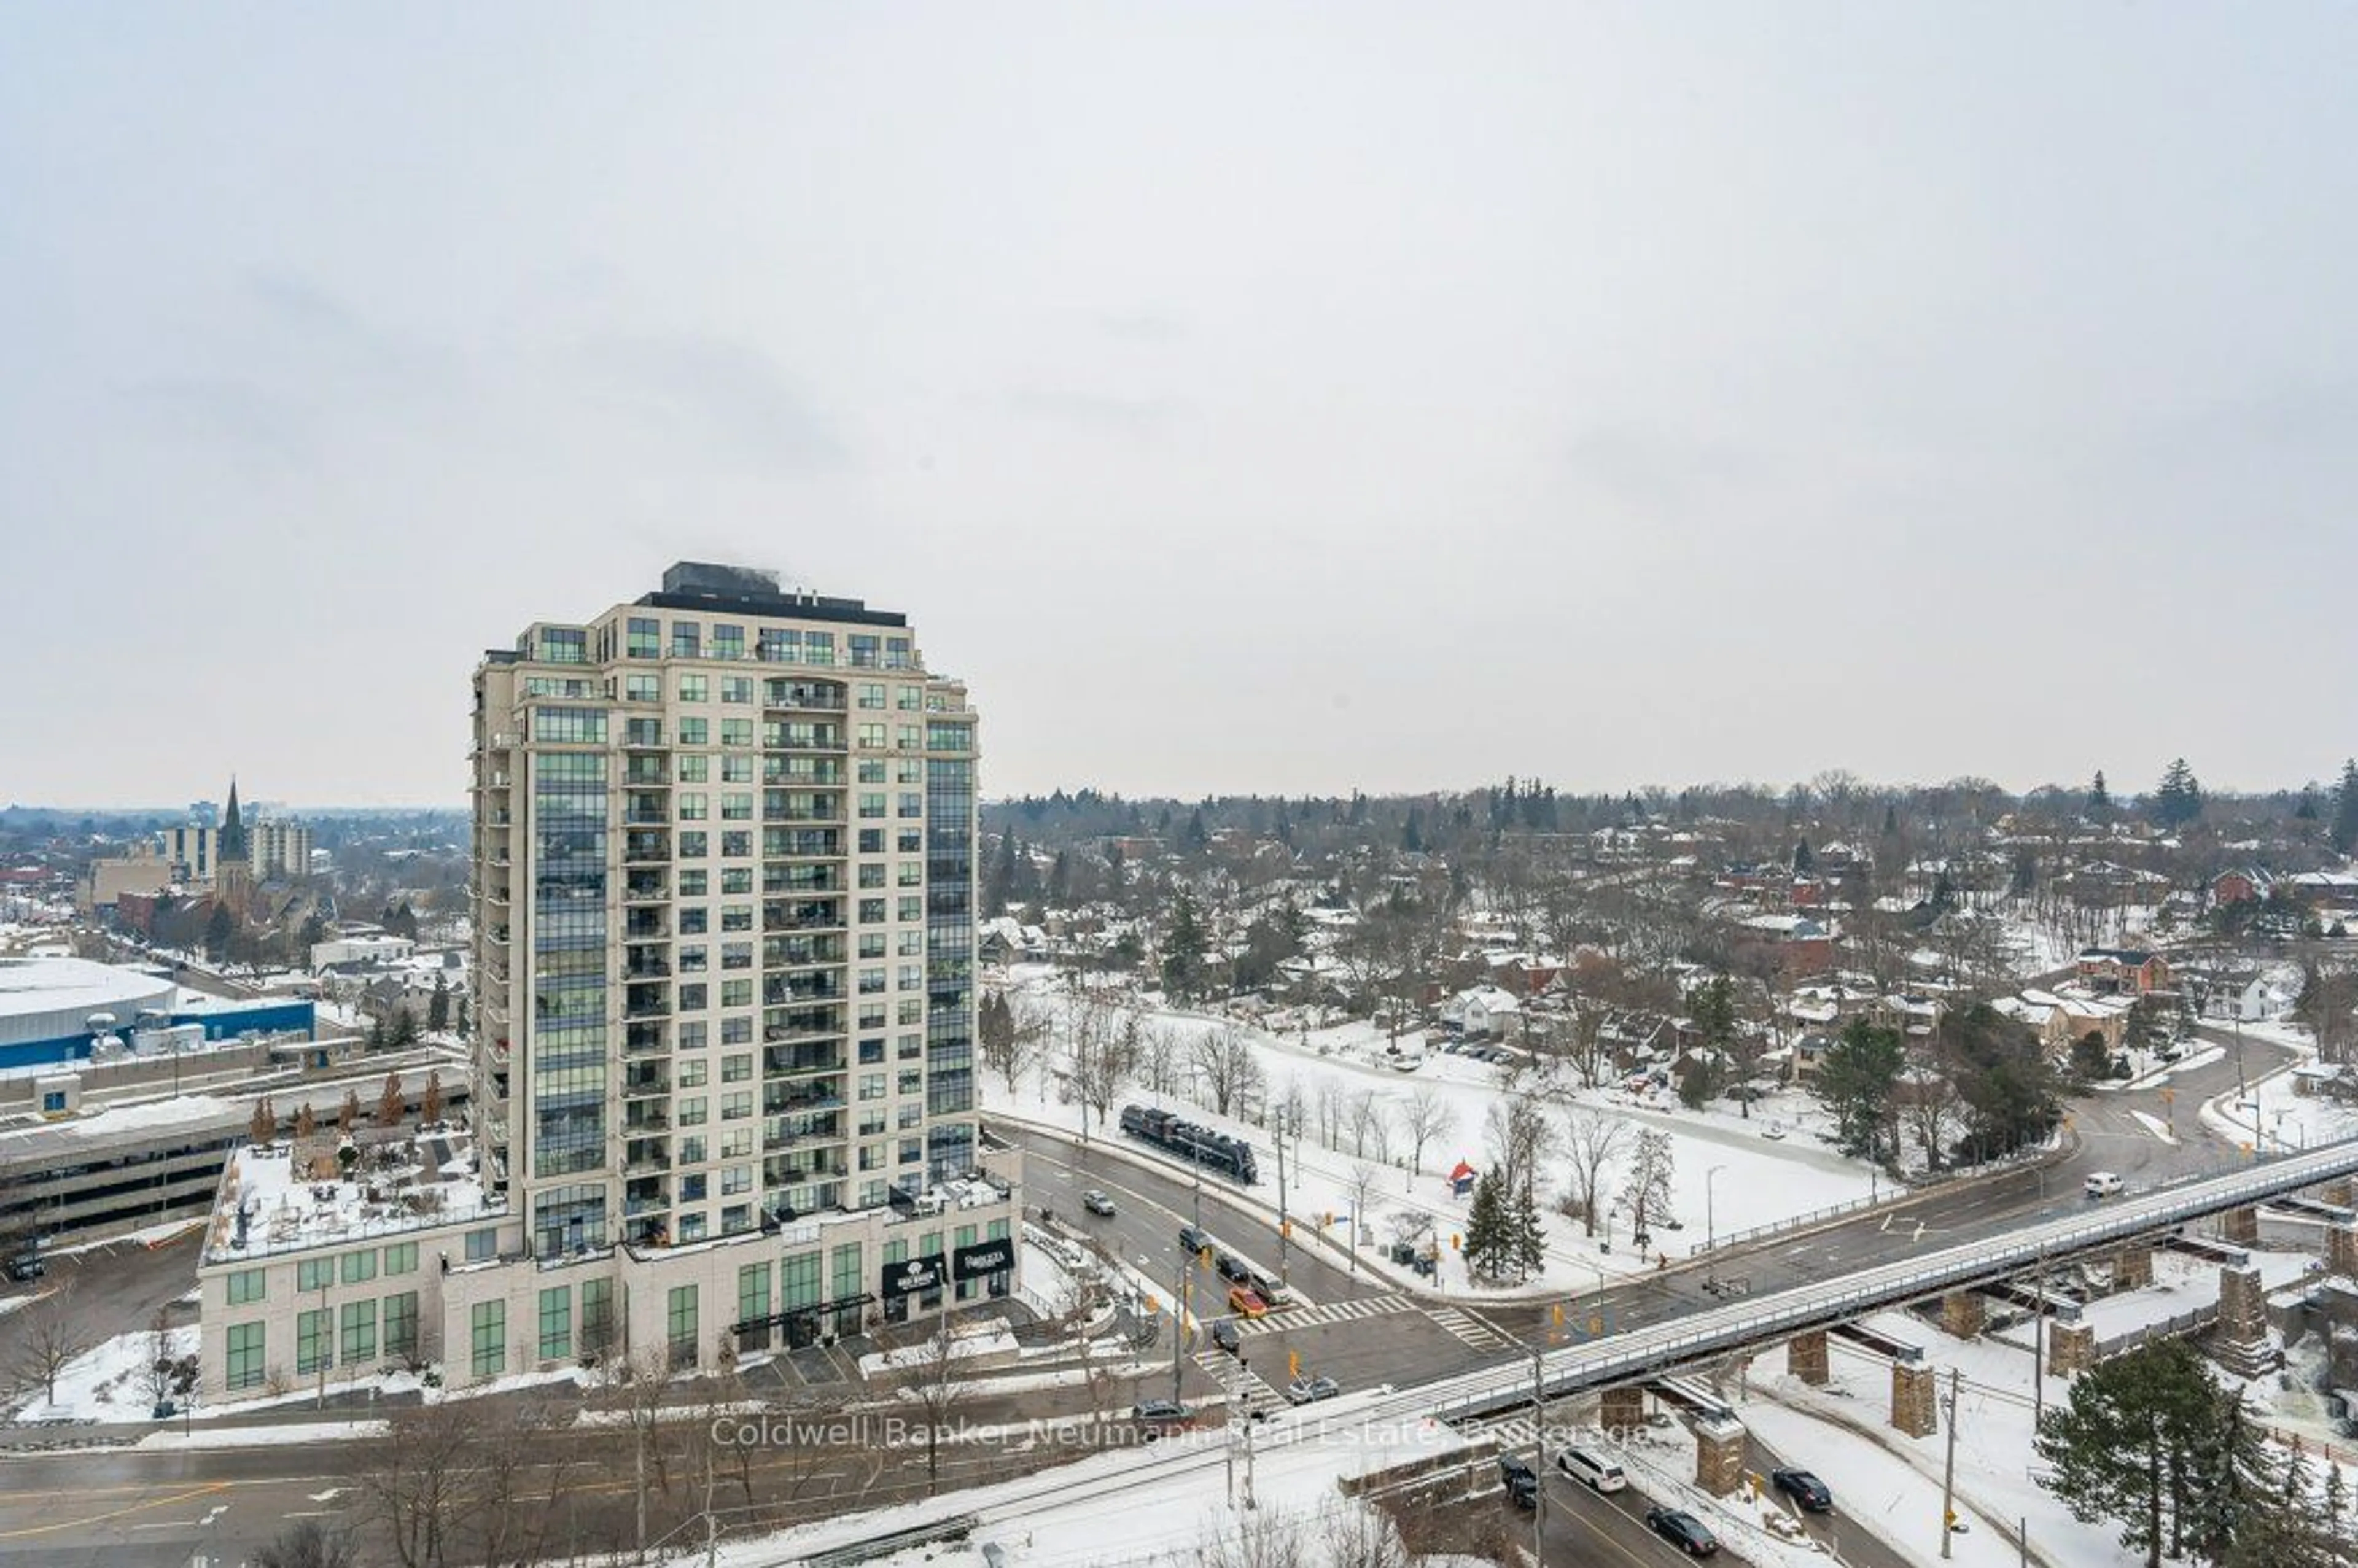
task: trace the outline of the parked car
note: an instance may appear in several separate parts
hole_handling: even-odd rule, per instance
[[[1134,1404],[1131,1412],[1132,1420],[1141,1423],[1157,1427],[1183,1425],[1190,1419],[1191,1411],[1183,1404],[1168,1400],[1152,1400]]]
[[[24,1282],[39,1279],[45,1276],[46,1271],[45,1263],[37,1255],[27,1253],[9,1258],[5,1266],[5,1277],[12,1281]]]
[[[1228,1297],[1228,1304],[1230,1312],[1249,1319],[1257,1319],[1265,1315],[1269,1310],[1268,1303],[1252,1290],[1240,1285],[1230,1288]]]
[[[1339,1384],[1331,1377],[1320,1376],[1314,1378],[1296,1379],[1288,1384],[1285,1392],[1289,1401],[1297,1405],[1305,1404],[1336,1397],[1341,1391]]]
[[[2088,1198],[2100,1199],[2117,1195],[2125,1189],[2125,1183],[2123,1177],[2117,1173],[2107,1172],[2097,1172],[2090,1173],[2083,1184],[2083,1191]]]
[[[1212,1243],[1209,1236],[1193,1225],[1184,1225],[1178,1231],[1178,1242],[1183,1250],[1194,1253],[1199,1253],[1211,1247]]]
[[[1628,1485],[1626,1475],[1618,1464],[1588,1450],[1574,1446],[1563,1449],[1557,1456],[1557,1466],[1564,1474],[1600,1493],[1617,1492],[1626,1489]]]
[[[1498,1457],[1501,1481],[1509,1498],[1520,1508],[1529,1509],[1537,1508],[1541,1480],[1530,1462],[1512,1453],[1500,1453]]]
[[[1215,1260],[1217,1271],[1224,1279],[1238,1284],[1250,1283],[1254,1271],[1244,1260],[1231,1254],[1220,1251]]]
[[[1831,1512],[1834,1505],[1830,1487],[1812,1473],[1804,1469],[1783,1468],[1771,1471],[1771,1482],[1778,1489],[1792,1498],[1802,1511],[1820,1513]]]
[[[1210,1336],[1215,1347],[1232,1355],[1238,1355],[1240,1347],[1240,1331],[1234,1319],[1223,1318],[1213,1321]]]
[[[1249,1281],[1251,1289],[1273,1310],[1290,1305],[1293,1299],[1287,1288],[1274,1277],[1258,1270],[1251,1272]]]
[[[1100,1190],[1091,1189],[1085,1193],[1082,1200],[1085,1210],[1093,1215],[1103,1217],[1113,1217],[1116,1211],[1114,1204],[1110,1197]]]
[[[1714,1534],[1693,1516],[1682,1510],[1655,1508],[1649,1509],[1645,1516],[1645,1523],[1660,1536],[1692,1557],[1714,1556],[1720,1548]]]

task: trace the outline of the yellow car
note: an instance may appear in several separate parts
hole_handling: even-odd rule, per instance
[[[1257,1319],[1265,1315],[1270,1309],[1266,1301],[1254,1291],[1238,1285],[1229,1291],[1227,1302],[1231,1312],[1249,1319]]]

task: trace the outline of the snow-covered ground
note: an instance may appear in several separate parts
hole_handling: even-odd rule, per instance
[[[1492,1162],[1484,1121],[1508,1093],[1500,1067],[1466,1055],[1430,1051],[1412,1072],[1391,1065],[1387,1032],[1364,1021],[1275,1033],[1185,1012],[1142,1008],[1134,1014],[1141,1034],[1167,1033],[1182,1065],[1177,1093],[1158,1096],[1133,1083],[1120,1099],[1182,1109],[1191,1119],[1252,1140],[1260,1159],[1260,1200],[1275,1201],[1275,1164],[1267,1130],[1252,1123],[1213,1114],[1184,1065],[1199,1041],[1222,1029],[1237,1029],[1259,1054],[1271,1103],[1301,1105],[1303,1139],[1287,1149],[1288,1210],[1298,1225],[1322,1226],[1346,1257],[1353,1240],[1350,1220],[1360,1171],[1374,1173],[1357,1238],[1362,1267],[1390,1272],[1373,1258],[1412,1226],[1427,1221],[1441,1246],[1440,1288],[1477,1296],[1566,1293],[1691,1254],[1712,1233],[1728,1233],[1869,1198],[1888,1188],[1872,1166],[1837,1155],[1813,1135],[1823,1115],[1806,1091],[1788,1090],[1755,1106],[1752,1118],[1717,1109],[1689,1111],[1666,1091],[1552,1087],[1558,1127],[1573,1103],[1624,1123],[1622,1151],[1604,1184],[1609,1208],[1638,1129],[1668,1132],[1673,1151],[1670,1217],[1650,1216],[1651,1249],[1644,1258],[1633,1251],[1626,1212],[1592,1237],[1554,1209],[1569,1173],[1563,1158],[1543,1161],[1540,1196],[1547,1246],[1544,1271],[1515,1288],[1471,1282],[1450,1238],[1462,1236],[1470,1203],[1454,1195],[1446,1174],[1462,1161],[1479,1169]],[[985,1106],[1077,1131],[1081,1108],[1059,1100],[1063,1015],[1071,1000],[1044,968],[1011,975],[1019,1004],[1051,1011],[1059,1022],[1051,1047],[1020,1076],[1013,1094],[998,1076],[983,1073]],[[1444,1130],[1428,1139],[1420,1157],[1406,1126],[1409,1102],[1420,1094],[1439,1102]],[[1120,1137],[1092,1122],[1090,1136]]]
[[[153,1400],[143,1380],[153,1356],[152,1334],[142,1331],[115,1336],[74,1357],[59,1369],[51,1400],[47,1386],[27,1379],[23,1398],[10,1413],[16,1421],[143,1421],[150,1419]],[[170,1355],[175,1359],[198,1353],[200,1333],[195,1325],[169,1330]]]

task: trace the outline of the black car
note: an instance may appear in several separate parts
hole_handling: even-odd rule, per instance
[[[1234,1319],[1222,1318],[1212,1323],[1210,1337],[1216,1347],[1231,1355],[1238,1354],[1240,1344],[1240,1332]]]
[[[1179,1244],[1183,1250],[1192,1253],[1199,1253],[1212,1245],[1209,1236],[1193,1225],[1182,1226],[1178,1234]]]
[[[1648,1510],[1645,1519],[1647,1526],[1666,1541],[1693,1557],[1714,1556],[1720,1547],[1714,1534],[1692,1515],[1681,1510],[1656,1508]]]
[[[1831,1490],[1822,1480],[1807,1470],[1790,1468],[1772,1470],[1770,1479],[1776,1487],[1792,1498],[1802,1511],[1819,1513],[1831,1512],[1834,1505]]]
[[[1189,1418],[1190,1412],[1183,1404],[1168,1400],[1152,1400],[1135,1404],[1131,1411],[1132,1420],[1145,1424],[1160,1426],[1184,1424]]]
[[[1501,1481],[1510,1500],[1520,1508],[1529,1509],[1537,1508],[1541,1479],[1531,1465],[1518,1455],[1503,1452],[1498,1457]]]
[[[1092,1189],[1083,1195],[1082,1202],[1086,1212],[1101,1217],[1112,1217],[1116,1212],[1113,1201],[1102,1191]]]
[[[23,1254],[8,1259],[5,1267],[5,1277],[12,1281],[24,1282],[42,1278],[46,1272],[45,1264],[38,1257],[31,1254]]]
[[[1216,1257],[1216,1269],[1222,1278],[1235,1283],[1249,1283],[1253,1278],[1253,1271],[1248,1263],[1233,1255],[1222,1252]]]

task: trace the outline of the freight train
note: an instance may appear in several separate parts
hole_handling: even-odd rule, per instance
[[[1129,1105],[1120,1111],[1120,1123],[1122,1132],[1184,1159],[1189,1159],[1248,1185],[1258,1182],[1253,1149],[1249,1141],[1229,1137],[1205,1127],[1182,1119],[1174,1112]]]

